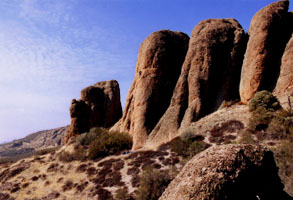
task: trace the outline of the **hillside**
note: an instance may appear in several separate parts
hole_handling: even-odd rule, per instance
[[[16,140],[13,141],[8,143],[0,144],[0,161],[3,160],[10,160],[8,159],[16,160],[23,157],[34,154],[34,152],[43,149],[51,147],[57,147],[61,145],[67,131],[68,127],[60,127],[62,128],[58,128],[49,130],[40,131],[29,135],[24,138]]]

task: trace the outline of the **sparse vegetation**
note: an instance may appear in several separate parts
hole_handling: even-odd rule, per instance
[[[71,153],[72,152],[62,151],[59,155],[59,160],[63,162],[70,162],[80,160],[80,161],[85,160],[86,160],[87,156],[86,155],[86,151],[81,147],[79,147],[73,150],[75,151]]]
[[[293,140],[292,138],[289,140],[283,140],[280,146],[273,148],[275,158],[277,165],[279,168],[279,174],[282,180],[285,184],[285,189],[292,197],[293,195]]]
[[[157,200],[162,194],[167,187],[168,185],[174,177],[171,177],[168,171],[161,171],[151,168],[153,167],[148,167],[143,170],[143,171],[139,179],[139,187],[136,193],[136,199],[143,200]]]
[[[56,147],[51,147],[39,150],[35,152],[35,155],[38,156],[45,155],[51,153],[55,153],[59,148],[60,150],[60,146]]]
[[[241,144],[255,144],[255,142],[253,138],[253,136],[250,131],[244,130],[246,131],[241,132],[241,136],[239,142]]]

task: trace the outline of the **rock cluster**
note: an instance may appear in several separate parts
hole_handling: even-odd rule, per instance
[[[85,88],[81,92],[81,99],[77,100],[73,99],[70,109],[71,123],[66,138],[66,142],[72,136],[86,132],[91,128],[96,126],[109,128],[117,122],[121,118],[122,114],[122,110],[120,100],[120,91],[118,82],[114,80],[109,81],[99,82],[92,86]]]
[[[177,81],[180,74],[182,65],[188,48],[189,37],[185,34],[180,32],[175,32],[167,30],[162,30],[153,33],[145,39],[145,40],[141,45],[139,50],[135,77],[128,94],[124,112],[122,118],[112,129],[124,132],[128,132],[133,135],[134,149],[136,149],[143,146],[148,136],[168,107]]]
[[[242,104],[247,104],[257,91],[266,90],[273,92],[280,99],[293,95],[293,66],[292,62],[293,42],[292,36],[293,26],[293,12],[288,12],[289,0],[282,0],[271,4],[257,12],[253,18],[247,35],[239,23],[234,19],[210,19],[200,22],[194,29],[190,39],[185,33],[166,30],[157,31],[148,36],[140,46],[134,80],[130,88],[122,118],[119,97],[119,87],[110,87],[112,97],[108,97],[108,92],[97,85],[82,90],[82,98],[78,101],[74,100],[70,109],[72,120],[69,136],[87,131],[90,127],[97,126],[111,127],[115,121],[119,121],[110,129],[115,131],[126,132],[133,136],[134,150],[144,146],[154,147],[171,140],[181,131],[203,117],[215,112],[227,101],[241,100]],[[111,85],[119,85],[116,81]],[[287,102],[281,100],[281,104]]]
[[[263,199],[261,200],[279,199],[286,200],[292,199],[288,194],[283,191],[284,187],[278,175],[278,169],[275,163],[272,152],[262,148],[260,146],[244,145],[224,145],[220,146],[214,146],[198,154],[188,162],[177,176],[169,185],[159,200],[197,200],[208,199],[215,200],[219,199],[224,200],[230,200],[234,199],[245,200],[249,199],[254,200]]]
[[[201,117],[216,111],[224,100],[234,99],[239,97],[238,87],[241,68],[244,53],[246,45],[246,36],[242,27],[235,19],[210,19],[200,22],[194,29],[189,44],[189,48],[183,65],[181,74],[176,86],[169,108],[151,133],[148,142],[150,146],[155,142],[168,140],[174,138],[178,129],[187,127],[192,122],[196,121]]]

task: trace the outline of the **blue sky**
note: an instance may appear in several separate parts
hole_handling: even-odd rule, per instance
[[[36,131],[64,126],[70,124],[69,107],[72,99],[80,97],[80,90],[99,81],[117,79],[121,89],[122,102],[124,106],[127,93],[134,76],[137,54],[140,43],[152,32],[163,29],[177,30],[190,34],[194,26],[202,20],[210,18],[236,18],[247,32],[252,17],[258,10],[274,1],[266,0],[140,0],[0,0],[0,143],[19,138]]]

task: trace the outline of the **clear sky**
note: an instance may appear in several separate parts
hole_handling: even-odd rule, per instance
[[[54,128],[70,124],[69,107],[72,99],[80,97],[80,90],[99,81],[115,79],[120,83],[122,102],[124,106],[127,93],[134,76],[137,54],[140,43],[152,32],[163,29],[182,31],[190,35],[193,27],[202,20],[210,18],[236,18],[247,32],[252,17],[258,10],[274,1],[270,0],[122,0],[0,0],[0,143],[20,138],[30,133],[41,130]]]

